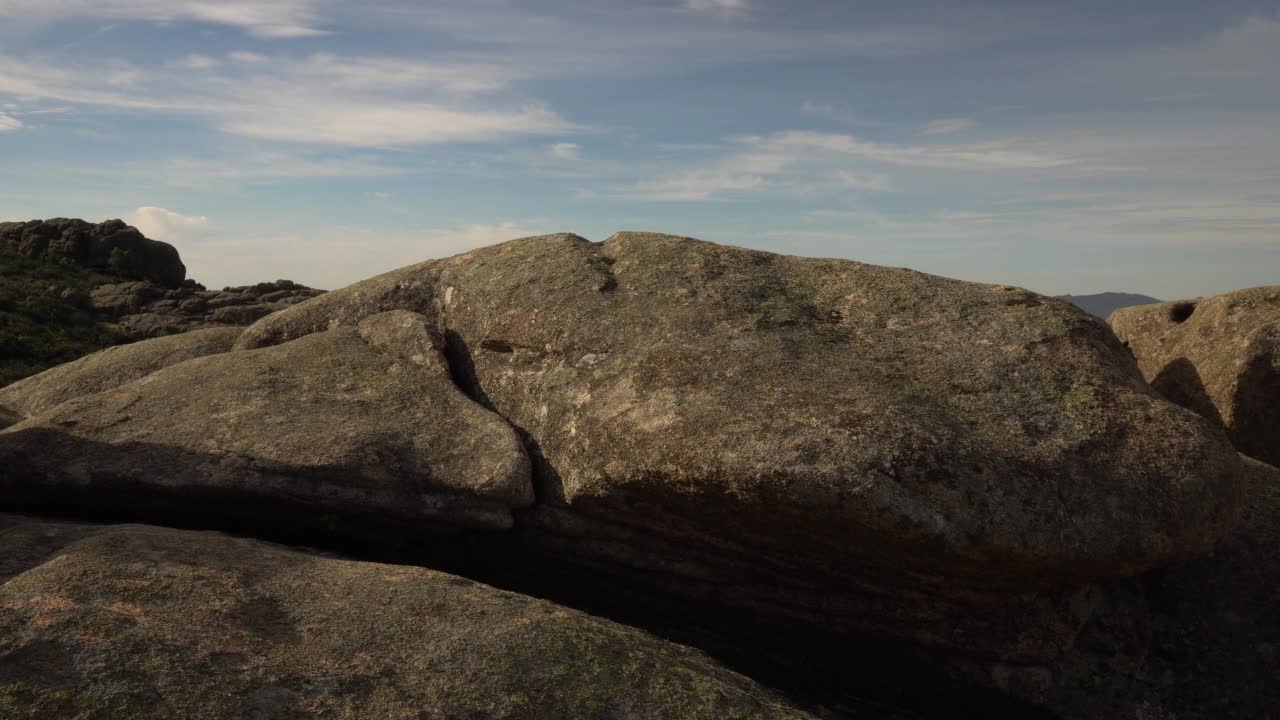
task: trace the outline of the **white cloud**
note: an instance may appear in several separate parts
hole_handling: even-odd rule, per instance
[[[186,215],[163,208],[151,206],[138,207],[125,220],[149,238],[170,242],[186,240],[203,236],[209,232],[210,226],[208,217]]]
[[[747,0],[687,0],[687,5],[690,9],[702,11],[710,10],[717,11],[738,11],[747,9]]]
[[[568,126],[558,115],[544,107],[534,106],[502,111],[466,110],[425,103],[387,102],[371,107],[339,102],[326,103],[317,97],[315,104],[290,104],[239,110],[228,114],[221,123],[222,129],[233,134],[270,140],[355,146],[396,146],[491,140],[529,134],[552,134],[566,130]]]
[[[566,160],[575,160],[579,158],[581,149],[578,144],[565,142],[563,143],[557,143],[550,146],[550,150],[551,154],[558,158]]]
[[[977,126],[977,122],[972,118],[941,118],[930,123],[924,128],[924,133],[928,135],[937,135],[967,132],[974,130]]]
[[[19,130],[25,127],[24,123],[11,115],[0,112],[0,132],[7,132]]]
[[[908,145],[865,141],[852,135],[806,131],[785,131],[766,136],[732,138],[730,152],[699,167],[686,168],[661,178],[645,180],[598,193],[588,191],[582,194],[641,200],[674,201],[699,201],[722,199],[725,195],[764,191],[809,194],[851,189],[889,191],[895,186],[888,170],[919,168],[997,172],[1043,170],[1075,166],[1077,160],[1068,154],[1052,151],[1026,140],[1012,139],[979,143]]]
[[[638,200],[667,201],[702,201],[714,199],[718,196],[728,193],[761,190],[766,184],[765,179],[758,175],[725,172],[701,171],[692,171],[664,179],[638,182],[629,186],[619,187],[607,192],[598,193],[602,196]],[[597,193],[586,192],[586,197]]]
[[[54,22],[67,19],[84,18],[162,23],[199,22],[239,28],[254,36],[264,38],[300,38],[329,34],[318,26],[318,13],[313,0],[8,0],[0,5],[0,18],[42,22]]]
[[[1041,150],[1026,142],[1015,139],[968,144],[906,145],[865,141],[851,135],[805,131],[785,131],[768,136],[742,138],[740,142],[760,148],[768,148],[789,154],[809,154],[818,153],[850,156],[888,165],[967,169],[1025,169],[1058,167],[1071,164],[1075,161],[1069,157],[1055,155]]]
[[[216,59],[205,55],[195,54],[191,54],[182,58],[169,62],[168,66],[176,69],[197,70],[207,70],[218,66],[220,62]]]
[[[843,170],[837,170],[834,178],[837,184],[842,187],[852,189],[886,191],[891,189],[891,182],[888,175],[881,173],[862,173]]]
[[[225,132],[259,139],[365,147],[407,146],[470,141],[489,141],[516,136],[563,133],[576,128],[549,108],[535,101],[508,99],[507,85],[524,71],[501,68],[490,63],[427,62],[371,57],[344,58],[325,53],[301,58],[275,57],[259,62],[241,61],[200,74],[118,65],[111,67],[112,86],[104,86],[101,67],[65,67],[25,63],[0,55],[0,93],[131,111],[154,111],[203,116]]]
[[[269,62],[271,58],[263,54],[247,51],[234,51],[228,54],[228,58],[235,62],[242,63],[260,63]]]

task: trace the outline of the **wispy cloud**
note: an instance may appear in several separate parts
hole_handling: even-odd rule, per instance
[[[557,158],[564,160],[574,160],[579,159],[581,148],[577,143],[555,143],[549,147],[551,154]]]
[[[690,9],[702,11],[741,11],[747,9],[748,5],[747,0],[687,0],[687,5]]]
[[[728,153],[699,167],[689,168],[658,178],[615,187],[601,195],[619,198],[656,201],[691,201],[722,200],[736,195],[766,191],[808,194],[846,190],[888,191],[894,187],[891,172],[896,168],[917,168],[995,172],[1063,168],[1076,164],[1076,158],[1036,147],[1036,143],[1015,138],[963,144],[941,143],[914,145],[867,141],[848,134],[807,131],[785,131],[769,135],[730,138]]]
[[[9,114],[0,113],[0,132],[9,132],[18,130],[26,127],[21,121]]]
[[[964,144],[908,145],[867,141],[851,135],[805,131],[788,131],[762,137],[750,137],[742,139],[743,143],[759,148],[768,148],[791,156],[797,154],[827,153],[892,165],[946,168],[994,169],[1016,169],[1056,167],[1072,164],[1072,159],[1038,150],[1026,142],[1013,139]]]
[[[207,70],[216,67],[219,63],[218,59],[205,55],[195,54],[191,54],[167,63],[168,67],[181,70]]]
[[[318,26],[319,14],[314,0],[222,0],[215,2],[207,0],[8,0],[0,5],[0,17],[25,21],[54,22],[67,19],[90,18],[118,21],[139,21],[155,23],[198,22],[239,28],[254,36],[262,38],[299,38],[323,35],[328,32]]]
[[[24,62],[0,56],[0,93],[129,111],[152,111],[203,116],[228,133],[269,140],[334,145],[387,147],[492,140],[517,136],[565,133],[576,127],[542,102],[512,99],[507,86],[521,74],[489,63],[432,62],[373,57],[344,58],[330,54],[315,54],[301,58],[283,56],[225,66],[186,58],[173,68],[142,68],[125,64],[108,65],[107,80],[104,84],[102,62],[93,67]]]
[[[924,133],[928,135],[938,135],[968,132],[976,129],[977,123],[975,119],[971,118],[942,118],[929,123],[924,129]]]

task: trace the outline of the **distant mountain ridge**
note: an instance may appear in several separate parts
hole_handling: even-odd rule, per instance
[[[1156,298],[1139,294],[1111,292],[1075,296],[1070,294],[1057,296],[1057,298],[1071,303],[1088,312],[1104,319],[1108,318],[1115,310],[1126,307],[1163,302]]]

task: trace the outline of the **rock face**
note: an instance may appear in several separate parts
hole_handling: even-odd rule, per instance
[[[190,359],[229,351],[242,331],[238,326],[193,331],[185,334],[151,339],[127,345],[112,347],[17,382],[0,389],[0,407],[9,410],[16,417],[28,417],[42,413],[67,400],[115,388],[146,376],[165,367]]]
[[[351,514],[370,514],[417,534],[462,527],[509,528],[512,509],[532,503],[529,460],[515,432],[502,419],[468,399],[450,381],[448,370],[423,316],[399,310],[366,318],[356,327],[337,328],[280,347],[197,358],[171,366],[111,390],[72,399],[0,433],[0,492],[32,505],[86,502],[99,509],[135,510],[145,507],[237,517],[279,513],[279,521],[325,526]]]
[[[644,576],[644,583],[708,603],[843,632],[862,631],[909,637],[916,642],[1033,663],[1067,647],[1089,610],[1080,597],[1044,593],[1205,553],[1236,519],[1242,465],[1219,428],[1153,394],[1105,324],[1061,302],[1013,288],[979,285],[846,261],[792,258],[663,235],[620,233],[599,245],[569,234],[529,238],[389,273],[284,310],[256,323],[237,341],[237,348],[290,347],[310,333],[355,325],[375,313],[397,308],[423,314],[444,346],[456,383],[518,428],[533,458],[539,506],[519,514],[528,545],[609,578]]]
[[[126,276],[150,281],[165,287],[177,287],[185,280],[186,270],[174,246],[146,238],[136,229],[117,219],[93,225],[82,220],[58,218],[44,221],[12,222],[0,223],[0,243],[9,243],[22,255],[33,258],[45,258],[113,271]]]
[[[809,717],[743,677],[722,668],[703,655],[630,628],[446,574],[420,568],[351,561],[296,552],[279,546],[218,535],[140,526],[101,527],[32,521],[0,514],[0,716],[10,719],[173,717],[205,720],[300,717],[537,719],[542,718],[722,718],[795,719]]]
[[[132,282],[104,285],[94,289],[88,300],[89,309],[110,319],[121,327],[129,337],[136,339],[156,337],[220,325],[246,326],[271,313],[324,293],[286,280],[275,282],[211,291],[198,284],[189,281],[174,289],[166,289],[149,282]]]
[[[1203,299],[1172,302],[1117,311],[1110,320],[1115,332],[1131,349],[1146,379],[1165,397],[1222,424],[1239,451],[1274,464],[1280,464],[1280,285],[1243,290]]]
[[[1131,720],[1138,718],[1205,720],[1272,717],[1280,702],[1280,619],[1275,609],[1280,601],[1280,469],[1246,457],[1247,479],[1242,523],[1222,540],[1212,555],[1111,584],[1109,605],[1084,632],[1078,646],[1057,669],[1061,681],[1041,703],[1053,707],[1062,718],[1085,720]]]

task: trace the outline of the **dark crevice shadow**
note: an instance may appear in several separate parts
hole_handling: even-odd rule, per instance
[[[1191,410],[1207,418],[1221,427],[1223,423],[1220,412],[1207,391],[1196,367],[1189,359],[1182,357],[1168,363],[1152,380],[1150,384],[1161,396],[1174,403]]]
[[[443,333],[444,341],[443,353],[452,381],[466,395],[481,406],[498,415],[516,432],[530,459],[532,472],[532,483],[536,504],[541,505],[564,496],[555,489],[561,487],[559,474],[545,456],[536,438],[524,428],[499,411],[485,391],[476,371],[474,358],[469,345],[461,335],[452,329],[445,329]],[[486,350],[482,344],[482,351],[497,352],[512,352],[508,344],[505,349],[491,347]]]
[[[1233,404],[1234,422],[1228,433],[1237,449],[1251,456],[1275,466],[1280,466],[1280,327],[1258,342],[1264,346],[1256,348],[1239,377]]]
[[[210,466],[212,455],[175,447],[141,443],[113,444],[74,439],[57,430],[33,427],[0,435],[0,511],[109,523],[132,522],[198,530],[213,530],[351,559],[428,567],[580,610],[645,630],[672,641],[701,649],[717,661],[786,696],[802,708],[826,708],[825,717],[917,718],[971,716],[998,718],[1053,718],[1053,714],[994,691],[962,685],[942,672],[930,652],[893,638],[831,633],[760,617],[748,609],[728,609],[711,594],[701,598],[664,589],[646,573],[608,572],[600,564],[542,549],[525,526],[509,532],[468,530],[443,535],[424,527],[420,520],[346,506],[329,505],[254,493],[251,486],[201,487],[181,483],[183,468]],[[22,435],[25,448],[62,448],[67,456],[96,459],[88,481],[53,486],[47,474],[62,465],[34,459],[4,446],[8,434]],[[162,484],[131,477],[102,475],[101,468],[127,468],[140,461],[152,467],[173,468]],[[464,383],[473,369],[455,344],[452,361]],[[305,486],[311,469],[273,469]],[[484,405],[484,390],[473,382],[469,393]]]

